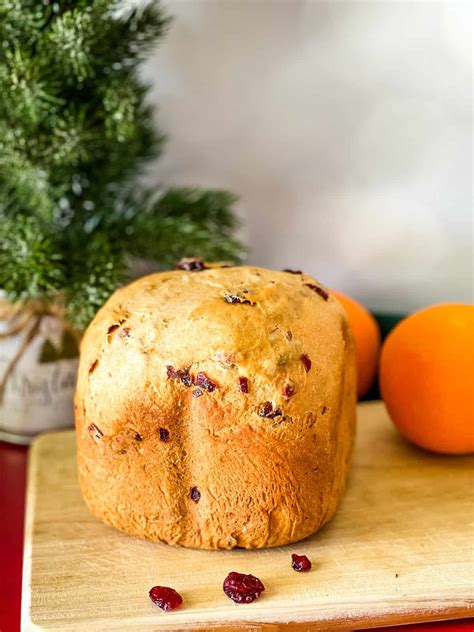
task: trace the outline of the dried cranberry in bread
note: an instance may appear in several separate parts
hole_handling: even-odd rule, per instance
[[[352,339],[345,315],[338,302],[311,277],[300,273],[279,272],[253,267],[215,267],[186,265],[184,269],[147,276],[117,291],[95,317],[83,338],[78,384],[75,402],[80,482],[84,498],[94,514],[126,533],[171,544],[212,549],[239,547],[251,548],[284,545],[312,534],[333,516],[344,490],[353,441],[355,418],[355,363]]]

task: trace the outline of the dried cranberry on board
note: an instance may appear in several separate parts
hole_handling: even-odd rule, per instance
[[[308,572],[311,568],[312,565],[311,562],[306,555],[302,555],[292,554],[292,567],[295,571],[302,572]]]
[[[161,586],[153,586],[149,592],[149,595],[152,602],[165,611],[171,611],[176,609],[182,604],[183,600],[180,594],[172,588]]]
[[[256,577],[250,574],[244,574],[236,572],[230,572],[225,579],[223,585],[223,591],[230,599],[239,604],[244,603],[251,603],[264,592],[265,588],[262,582]]]

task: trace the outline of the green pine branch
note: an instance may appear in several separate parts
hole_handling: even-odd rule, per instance
[[[82,329],[115,288],[127,278],[127,262],[134,257],[150,258],[164,268],[184,256],[200,256],[213,260],[238,260],[244,252],[233,236],[235,196],[223,191],[159,187],[158,191],[146,190],[138,183],[147,161],[160,155],[165,136],[153,126],[151,107],[146,103],[147,89],[139,80],[135,69],[168,30],[170,21],[157,1],[124,10],[121,2],[109,0],[0,0],[0,141],[0,286],[12,300],[26,301],[37,298],[67,303],[71,320]]]
[[[241,244],[231,237],[237,223],[232,211],[237,198],[226,191],[189,188],[172,188],[159,195],[147,194],[142,198],[140,206],[143,211],[135,215],[129,225],[129,251],[132,255],[158,261],[164,265],[171,265],[182,257],[199,256],[209,260],[240,261],[244,253]],[[156,239],[150,240],[150,235],[155,235]]]
[[[126,251],[123,243],[119,238],[114,242],[107,233],[97,230],[89,235],[87,240],[73,237],[69,243],[71,254],[68,264],[66,284],[68,288],[68,302],[67,307],[70,319],[78,329],[83,329],[93,317],[98,308],[103,304],[118,285],[126,279]]]
[[[36,218],[19,215],[18,217],[4,218],[0,223],[0,286],[13,301],[33,299],[52,299],[62,291],[66,279],[64,255],[54,234],[49,233],[45,228]]]

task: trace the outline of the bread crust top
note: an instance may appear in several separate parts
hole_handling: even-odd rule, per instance
[[[138,403],[146,390],[165,405],[175,405],[176,392],[180,393],[180,405],[203,405],[206,400],[218,398],[222,405],[232,407],[238,425],[260,426],[269,424],[258,413],[259,405],[269,402],[288,417],[294,416],[291,432],[296,433],[304,415],[334,401],[343,368],[345,315],[338,302],[330,296],[326,299],[313,288],[324,288],[308,275],[273,271],[255,267],[212,268],[197,272],[179,270],[146,276],[117,291],[99,312],[85,334],[81,348],[81,362],[78,392],[89,389],[88,414],[101,420],[104,435],[122,430],[124,406],[129,406],[134,393]],[[216,385],[212,393],[200,388],[206,398],[198,403],[192,393],[199,385],[187,388],[180,379],[173,379],[167,366],[179,371],[187,370],[196,382],[196,374],[203,373]],[[241,378],[246,378],[248,393],[242,392]]]

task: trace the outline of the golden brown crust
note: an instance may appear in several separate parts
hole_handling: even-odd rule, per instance
[[[75,404],[80,482],[84,498],[93,512],[103,520],[128,533],[173,544],[204,548],[260,547],[284,545],[310,535],[332,517],[343,494],[353,440],[355,419],[355,363],[352,339],[343,310],[333,297],[326,298],[324,289],[309,276],[249,267],[230,267],[193,272],[177,271],[149,275],[116,292],[94,318],[83,339]]]

